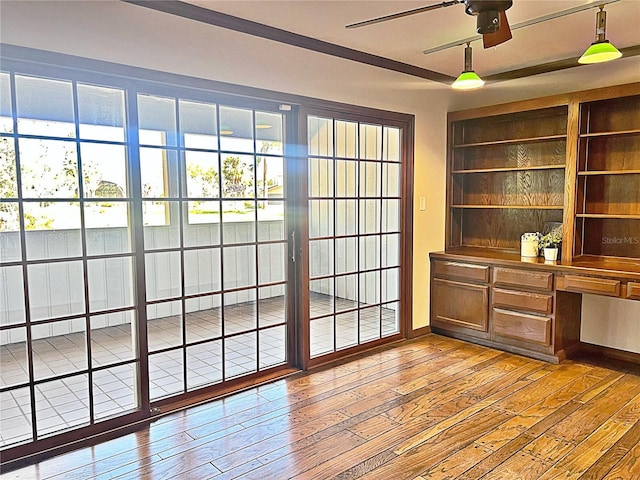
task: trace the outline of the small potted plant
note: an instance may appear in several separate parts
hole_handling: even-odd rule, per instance
[[[562,226],[558,226],[547,233],[541,236],[539,244],[540,252],[543,254],[546,261],[554,261],[558,259],[558,253],[562,243]]]

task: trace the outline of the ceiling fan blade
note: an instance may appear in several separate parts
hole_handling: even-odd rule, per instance
[[[485,49],[496,46],[509,40],[512,38],[512,34],[506,15],[505,11],[500,11],[500,27],[497,32],[483,35],[483,45]]]
[[[441,3],[427,6],[405,11],[379,17],[355,23],[344,26],[349,29],[361,27],[399,18],[429,11],[462,3],[463,0],[449,0]]]

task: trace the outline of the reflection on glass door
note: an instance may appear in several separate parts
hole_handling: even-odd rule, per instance
[[[269,369],[287,363],[286,284],[286,259],[283,118],[281,114],[194,101],[140,94],[138,100],[141,181],[143,201],[144,236],[150,400],[154,401]]]
[[[400,333],[400,277],[401,129],[384,125],[308,116],[308,186],[310,358],[316,357]]]
[[[126,147],[125,92],[121,89],[0,72],[1,103],[0,124],[0,344],[2,369],[0,375],[0,446],[5,446],[42,440],[68,430],[98,424],[115,416],[138,411],[141,407],[138,386],[139,356],[133,267],[135,254],[131,243],[129,160]]]

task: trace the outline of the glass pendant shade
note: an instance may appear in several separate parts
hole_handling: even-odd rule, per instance
[[[600,10],[596,13],[596,33],[595,40],[587,50],[583,54],[577,62],[581,64],[589,64],[605,62],[619,58],[622,56],[621,52],[606,39],[606,13],[603,9],[603,6],[599,6]]]
[[[588,64],[605,62],[619,58],[623,55],[621,53],[617,48],[607,41],[594,43],[585,51],[578,61],[581,64]]]
[[[452,85],[452,88],[462,90],[468,90],[478,88],[484,85],[485,82],[473,71],[466,71],[461,73]]]
[[[469,90],[478,88],[483,86],[485,82],[473,71],[472,62],[472,50],[468,42],[465,51],[465,66],[464,70],[457,78],[452,85],[452,88],[459,90]]]

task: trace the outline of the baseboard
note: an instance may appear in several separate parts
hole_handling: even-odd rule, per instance
[[[431,328],[430,326],[423,326],[425,327],[420,327],[416,329],[413,329],[409,330],[407,337],[409,339],[415,338],[426,335],[432,333]]]
[[[604,346],[581,342],[580,343],[580,352],[583,353],[600,356],[637,364],[640,364],[640,354],[638,353],[626,351]]]

